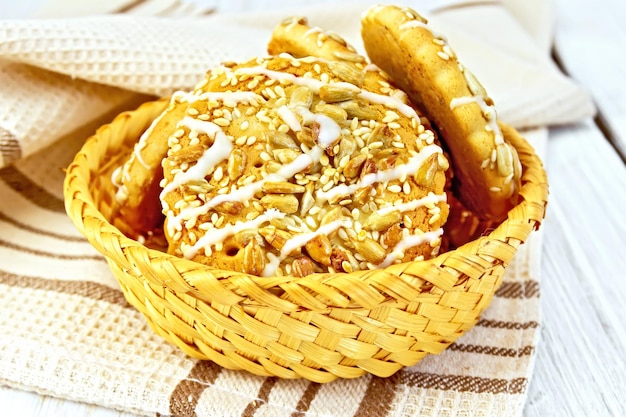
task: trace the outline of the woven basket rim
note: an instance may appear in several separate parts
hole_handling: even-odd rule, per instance
[[[108,252],[107,242],[113,239],[118,240],[123,250],[142,254],[156,263],[163,261],[171,262],[186,283],[177,283],[171,288],[177,292],[203,297],[195,288],[195,284],[206,273],[214,277],[218,283],[233,291],[231,300],[220,300],[233,305],[242,302],[246,297],[234,291],[240,284],[265,289],[293,284],[304,285],[313,281],[325,283],[339,278],[344,286],[366,282],[372,274],[384,272],[399,276],[412,267],[418,265],[442,265],[448,259],[460,253],[476,254],[492,240],[507,241],[513,248],[513,252],[525,241],[532,230],[538,229],[545,215],[548,193],[547,177],[541,161],[530,144],[508,125],[501,123],[513,137],[509,138],[517,150],[523,165],[521,200],[519,204],[509,211],[507,219],[488,234],[455,249],[443,253],[432,259],[392,265],[383,269],[357,271],[350,273],[317,273],[302,278],[290,276],[272,277],[261,277],[239,272],[228,271],[215,268],[149,248],[125,235],[108,221],[98,209],[88,187],[96,172],[89,165],[90,161],[103,159],[103,151],[110,150],[106,142],[112,126],[132,123],[139,115],[156,117],[168,104],[170,98],[162,98],[155,101],[146,102],[134,110],[124,112],[115,117],[111,122],[99,128],[94,135],[88,138],[67,169],[64,184],[64,198],[66,210],[73,223],[95,248],[111,262],[115,262],[122,254]],[[277,297],[270,301],[271,306],[282,311],[294,311],[303,307]],[[531,225],[527,232],[511,237],[507,231],[513,223]],[[364,299],[355,301],[358,306],[364,308],[374,308],[379,302]],[[455,284],[444,280],[438,284],[445,290],[450,288]],[[336,307],[355,306],[343,300],[336,300]]]

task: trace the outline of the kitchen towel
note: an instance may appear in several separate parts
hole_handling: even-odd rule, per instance
[[[520,249],[492,303],[476,326],[440,355],[430,357],[385,379],[371,376],[320,384],[302,380],[283,380],[223,369],[211,362],[194,360],[154,335],[141,315],[127,304],[103,258],[79,235],[64,212],[62,191],[63,169],[94,129],[124,109],[134,108],[141,102],[193,86],[212,65],[263,54],[272,27],[288,15],[307,15],[311,24],[338,32],[361,50],[358,35],[360,14],[370,4],[340,2],[312,5],[305,2],[241,1],[216,5],[211,13],[168,13],[168,9],[147,7],[158,1],[115,2],[117,10],[98,10],[98,15],[67,9],[68,17],[0,21],[0,167],[0,247],[0,383],[61,398],[90,403],[142,415],[205,416],[515,416],[521,414],[532,370],[540,323],[539,303],[541,234],[536,234]],[[524,130],[524,134],[541,152],[547,136],[545,126],[573,122],[592,115],[594,109],[586,94],[560,72],[549,59],[550,11],[539,1],[529,1],[527,7],[511,6],[509,1],[458,1],[404,2],[427,16],[436,30],[445,34],[460,58],[480,78],[496,102],[502,119]]]

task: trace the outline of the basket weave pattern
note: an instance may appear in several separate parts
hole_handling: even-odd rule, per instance
[[[120,162],[120,150],[131,147],[143,131],[168,103],[165,99],[145,104],[135,111],[123,113],[89,139],[68,168],[65,183],[66,210],[78,229],[107,260],[128,301],[146,317],[154,331],[193,357],[210,360],[228,369],[243,369],[256,374],[284,378],[302,378],[325,383],[336,378],[353,378],[368,373],[384,377],[391,375],[403,367],[413,365],[430,353],[439,353],[475,324],[500,284],[505,270],[518,248],[539,225],[544,217],[548,191],[546,175],[541,162],[529,145],[517,133],[507,137],[517,149],[524,168],[522,202],[510,211],[507,219],[490,233],[431,260],[394,265],[378,270],[338,274],[316,274],[302,278],[286,277],[258,277],[238,272],[219,270],[148,248],[123,234],[126,224],[116,214],[112,200],[114,194],[106,171]]]

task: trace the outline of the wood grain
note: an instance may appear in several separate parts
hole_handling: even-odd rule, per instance
[[[626,70],[626,53],[623,47],[626,41],[626,28],[623,21],[626,14],[626,2],[619,0],[604,0],[600,6],[593,6],[586,0],[554,0],[557,31],[555,33],[555,54],[567,73],[581,84],[593,97],[599,110],[598,121],[603,131],[626,162],[626,87],[623,81]]]
[[[624,356],[626,340],[623,323],[619,320],[626,295],[626,282],[623,277],[626,259],[619,249],[626,247],[626,233],[621,206],[612,201],[618,191],[626,189],[626,170],[619,158],[594,124],[590,121],[580,125],[552,130],[549,141],[547,166],[551,187],[548,215],[544,224],[544,249],[542,267],[542,327],[535,368],[524,413],[525,417],[592,415],[615,416],[626,415],[622,397],[626,390]]]

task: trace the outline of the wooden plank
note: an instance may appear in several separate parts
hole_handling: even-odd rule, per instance
[[[616,203],[626,189],[626,167],[591,120],[580,125],[552,130],[548,148],[547,167],[551,191],[547,218],[543,225],[544,247],[541,282],[542,306],[542,327],[535,368],[524,413],[524,417],[588,415],[626,415],[626,409],[622,398],[626,388],[624,353],[626,349],[626,334],[621,318],[623,314],[623,301],[626,297],[626,281],[623,277],[626,266],[626,223],[623,216],[623,204]]]
[[[138,417],[138,415],[88,404],[70,401],[41,395],[31,392],[22,391],[0,386],[0,403],[3,407],[1,413],[3,417],[48,417],[71,416],[110,417]]]
[[[626,26],[623,21],[626,16],[626,3],[622,0],[606,0],[600,3],[591,3],[586,0],[555,0],[556,31],[555,36],[555,54],[568,74],[586,88],[594,98],[600,113],[598,117],[601,127],[626,161],[626,83],[623,78],[626,73],[626,53],[623,47],[626,42]]]

